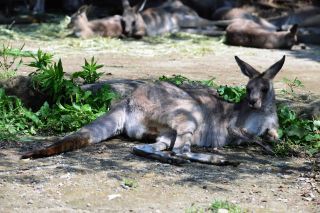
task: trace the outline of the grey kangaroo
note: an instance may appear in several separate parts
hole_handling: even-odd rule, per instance
[[[196,12],[190,8],[186,6],[181,2],[177,0],[168,0],[158,7],[154,8],[149,8],[143,11],[142,11],[146,2],[146,0],[139,4],[131,7],[128,0],[122,0],[123,7],[123,11],[122,18],[124,34],[129,37],[140,38],[144,36],[152,36],[181,31],[184,29],[191,29],[198,28],[200,33],[202,32],[200,28],[211,27],[212,31],[216,31],[217,36],[222,34],[217,30],[216,25],[221,24],[221,22],[225,25],[225,21],[217,21],[215,22],[204,19],[198,16]],[[210,33],[214,35],[214,32]]]
[[[124,134],[133,139],[147,139],[156,143],[133,146],[133,153],[142,156],[170,163],[180,163],[186,161],[195,161],[203,163],[223,165],[229,161],[215,155],[191,152],[191,146],[208,147],[221,147],[232,143],[237,144],[248,141],[260,143],[260,139],[267,140],[278,140],[277,130],[278,124],[275,101],[275,95],[272,80],[282,67],[285,60],[285,56],[265,71],[261,73],[236,56],[235,58],[243,74],[249,78],[247,85],[247,94],[245,99],[238,103],[230,103],[221,99],[214,89],[205,87],[183,86],[179,87],[166,82],[141,83],[131,94],[122,100],[103,116],[50,146],[39,150],[32,151],[23,155],[22,158],[37,158],[46,157],[73,150],[104,141],[117,135]]]
[[[121,16],[117,15],[105,18],[88,21],[87,15],[86,14],[88,7],[89,6],[83,6],[79,8],[77,12],[72,15],[71,18],[68,28],[72,29],[73,30],[73,34],[77,37],[84,38],[88,38],[96,36],[109,37],[120,37],[122,34]]]
[[[297,35],[298,26],[294,25],[287,31],[271,31],[251,20],[241,19],[236,19],[233,23],[228,26],[226,30],[226,43],[231,45],[261,48],[272,49],[291,49],[293,45],[297,42]]]

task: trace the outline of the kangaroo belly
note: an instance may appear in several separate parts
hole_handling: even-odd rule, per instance
[[[253,115],[251,116],[249,116],[247,120],[246,120],[244,124],[244,128],[251,134],[258,136],[262,135],[270,125],[269,124],[272,119],[270,117]]]

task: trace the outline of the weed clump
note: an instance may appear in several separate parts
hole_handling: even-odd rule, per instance
[[[19,99],[15,97],[6,96],[3,89],[0,90],[0,104],[4,106],[0,113],[2,119],[0,122],[0,140],[6,140],[13,139],[22,134],[30,134],[43,133],[47,134],[68,132],[76,130],[100,116],[108,111],[112,100],[118,96],[110,88],[107,84],[94,94],[90,91],[83,91],[80,86],[71,79],[66,78],[61,59],[56,62],[53,61],[53,55],[38,50],[36,54],[31,57],[35,60],[27,65],[36,68],[34,72],[30,74],[32,84],[35,90],[48,95],[50,101],[45,103],[37,112],[33,112],[25,107]],[[89,64],[85,59],[85,64],[77,74],[85,80],[83,81],[93,83],[101,77],[101,73],[97,73],[97,70],[102,67],[92,58]]]

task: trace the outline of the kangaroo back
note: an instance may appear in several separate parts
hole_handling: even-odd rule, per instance
[[[123,5],[124,11],[122,16],[124,29],[124,34],[130,37],[140,38],[144,36],[151,36],[160,35],[166,33],[171,33],[181,31],[179,30],[186,31],[189,29],[193,32],[202,34],[207,32],[205,29],[200,29],[201,28],[211,27],[212,32],[208,33],[214,35],[217,29],[216,25],[225,25],[227,22],[210,21],[199,17],[197,13],[192,9],[185,5],[181,1],[175,0],[171,1],[167,1],[158,7],[154,8],[150,8],[142,11],[145,1],[140,4],[133,7],[130,7],[128,0],[123,0]],[[218,31],[217,35],[221,35],[222,33]],[[193,29],[198,29],[198,31]]]

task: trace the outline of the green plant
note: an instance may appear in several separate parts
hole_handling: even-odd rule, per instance
[[[180,75],[173,75],[172,77],[168,77],[163,75],[164,76],[159,77],[159,80],[162,81],[170,82],[171,83],[179,86],[185,83],[190,84],[197,85],[201,85],[216,88],[217,86],[217,84],[215,82],[215,78],[212,78],[208,80],[201,80],[199,81],[195,80],[191,80],[188,78],[184,76]]]
[[[0,50],[0,78],[1,78],[5,79],[10,78],[16,75],[16,73],[22,64],[23,62],[20,54],[18,53],[21,53],[23,48],[24,48],[24,45],[22,45],[19,49],[15,49],[11,47],[13,46],[3,44],[1,49]]]
[[[166,81],[174,84],[179,86],[185,83],[189,84],[206,86],[217,89],[218,94],[226,100],[232,102],[239,102],[245,97],[246,93],[246,88],[243,86],[237,86],[233,87],[227,86],[218,86],[215,82],[215,78],[212,78],[208,80],[204,80],[196,81],[188,79],[188,78],[181,75],[173,75],[172,77],[162,76],[158,79],[161,81]]]
[[[131,188],[135,188],[138,187],[138,184],[136,180],[132,179],[124,178],[123,183],[124,185]]]
[[[203,208],[192,205],[192,206],[186,209],[185,212],[186,213],[202,213],[209,212],[207,211]]]
[[[16,139],[18,134],[35,134],[37,129],[42,126],[42,123],[35,113],[25,108],[22,103],[18,98],[5,95],[4,89],[0,88],[0,140],[9,140]]]
[[[96,62],[93,56],[89,64],[85,58],[85,64],[86,65],[82,66],[82,71],[76,72],[72,74],[72,78],[79,78],[79,77],[83,79],[85,84],[90,84],[96,82],[103,74],[104,73],[99,73],[96,71],[104,66],[102,65],[97,64],[97,60]]]
[[[276,144],[276,150],[277,154],[282,155],[287,155],[289,151],[294,149],[299,146],[300,147],[304,147],[308,154],[312,155],[320,150],[320,120],[310,120],[300,119],[293,110],[286,106],[280,105],[278,108],[279,125],[280,125],[278,132],[280,139],[287,145],[280,144]]]
[[[3,119],[0,123],[2,133],[8,132],[16,134],[34,133],[38,132],[47,133],[57,133],[73,131],[94,120],[109,110],[110,105],[112,100],[119,96],[110,90],[109,86],[105,85],[93,94],[91,91],[84,91],[71,80],[67,79],[63,70],[62,62],[60,59],[57,63],[52,61],[53,55],[38,50],[37,54],[33,58],[34,60],[28,65],[37,69],[30,75],[34,86],[38,90],[50,95],[49,100],[50,104],[46,103],[41,107],[39,111],[34,113],[23,107],[20,100],[6,96],[2,90],[1,97],[8,106],[17,106],[14,108],[10,108],[13,112],[18,110],[23,115],[12,113],[11,115],[8,111],[2,111],[3,115]],[[5,119],[9,113],[11,119]],[[93,59],[91,65],[96,63]],[[36,123],[30,123],[30,119]],[[29,119],[25,121],[24,116]],[[18,126],[11,126],[15,124]]]
[[[295,90],[298,88],[303,88],[304,86],[302,82],[296,77],[292,80],[287,78],[282,78],[284,79],[282,81],[286,84],[289,89],[290,90],[284,89],[282,89],[281,92],[282,94],[287,95],[292,95],[290,96],[295,97],[296,95]]]
[[[214,213],[218,212],[219,209],[225,209],[229,211],[227,212],[234,213],[241,213],[246,212],[246,211],[242,209],[238,206],[227,201],[216,200],[210,205],[209,210],[210,210]]]
[[[246,90],[245,86],[236,86],[232,87],[228,86],[219,86],[217,90],[218,94],[221,96],[226,100],[230,102],[234,102],[237,103],[241,101],[246,95]]]
[[[47,68],[48,65],[52,64],[53,55],[49,53],[44,52],[39,49],[36,54],[32,55],[32,58],[35,60],[28,64],[28,66],[36,68],[36,71],[32,73],[32,75],[36,73],[36,72],[41,70],[45,68]]]
[[[38,90],[46,93],[50,95],[53,99],[53,101],[57,101],[60,97],[65,91],[66,81],[67,81],[64,77],[64,73],[61,60],[59,59],[58,63],[49,64],[45,67],[40,68],[39,70],[31,74],[34,87],[34,88]]]

